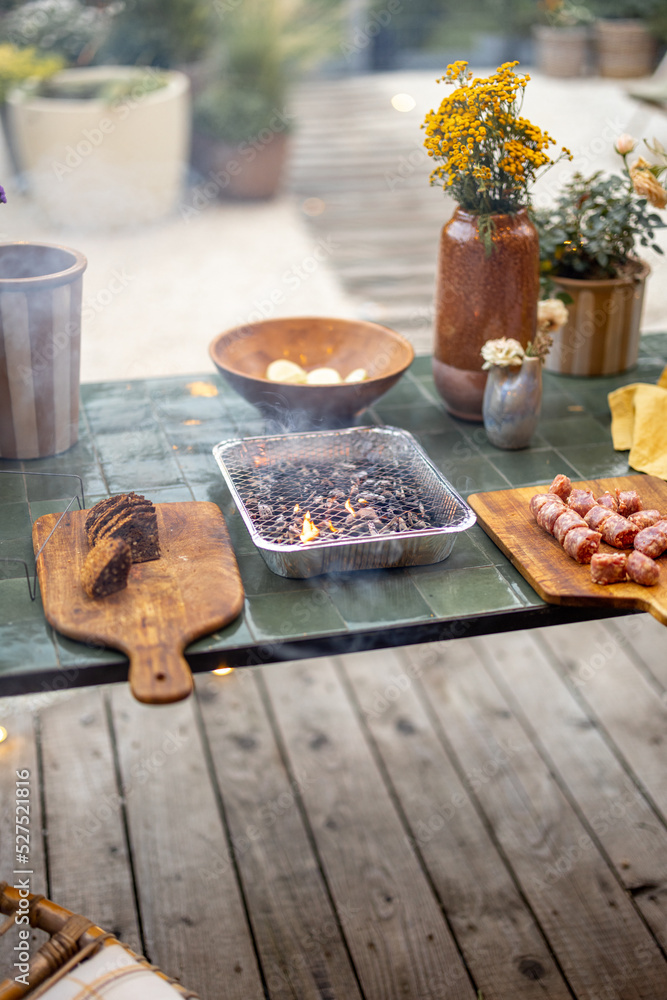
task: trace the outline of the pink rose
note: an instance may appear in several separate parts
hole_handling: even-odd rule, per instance
[[[616,140],[615,147],[619,154],[625,155],[631,152],[637,144],[637,140],[632,136],[626,133],[622,133]]]

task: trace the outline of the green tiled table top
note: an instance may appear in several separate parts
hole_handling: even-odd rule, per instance
[[[61,456],[30,462],[0,462],[0,468],[26,473],[46,471],[81,475],[87,506],[111,493],[135,489],[156,501],[213,500],[223,510],[247,595],[243,614],[228,627],[189,646],[187,656],[194,671],[225,665],[247,665],[477,634],[602,616],[601,610],[557,607],[542,601],[477,525],[456,540],[451,556],[437,566],[337,574],[304,580],[284,579],[273,574],[256,551],[210,451],[218,441],[275,431],[213,372],[204,375],[82,385],[79,443]],[[429,357],[418,357],[400,383],[360,418],[364,424],[388,424],[410,430],[460,494],[547,483],[558,471],[579,479],[628,474],[627,453],[612,450],[607,393],[617,387],[635,381],[656,382],[667,360],[667,334],[644,335],[637,367],[623,375],[596,379],[545,375],[542,415],[531,448],[513,453],[491,446],[482,426],[449,417],[435,389]],[[126,679],[128,661],[115,650],[90,647],[56,634],[45,621],[39,596],[32,602],[21,563],[0,561],[0,695]],[[76,490],[76,479],[0,474],[0,559],[25,559],[33,569],[30,523],[43,514],[63,510]]]

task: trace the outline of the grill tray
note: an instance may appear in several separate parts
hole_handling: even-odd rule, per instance
[[[476,515],[455,491],[408,432],[393,427],[360,428],[246,438],[218,443],[213,449],[214,456],[253,541],[270,569],[277,575],[294,578],[306,578],[329,572],[432,564],[444,560],[451,552],[457,533],[468,529],[475,523]],[[375,478],[400,472],[401,477],[412,484],[411,490],[427,509],[432,527],[370,536],[339,538],[332,534],[307,543],[276,542],[267,536],[266,518],[259,517],[252,497],[271,503],[276,497],[268,498],[269,474],[275,469],[290,468],[289,487],[282,481],[280,489],[288,505],[302,504],[305,512],[302,467],[323,469],[339,462],[362,471],[371,469]]]

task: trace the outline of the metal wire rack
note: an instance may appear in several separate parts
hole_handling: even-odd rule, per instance
[[[31,571],[26,561],[18,557],[0,557],[0,563],[18,563],[23,565],[31,601],[36,600],[37,586],[37,559],[59,526],[62,520],[76,501],[80,510],[85,508],[85,496],[82,478],[78,474],[73,474],[16,470],[0,470],[0,475],[14,475],[72,479],[77,479],[79,486],[79,490],[71,499],[35,555],[35,564]]]

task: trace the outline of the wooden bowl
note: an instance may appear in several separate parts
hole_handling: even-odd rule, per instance
[[[390,389],[400,378],[415,357],[413,347],[404,337],[389,328],[361,320],[318,317],[291,317],[266,320],[234,328],[222,333],[210,343],[209,352],[218,370],[238,393],[268,416],[297,429],[309,424],[333,426],[348,423]],[[280,358],[292,360],[308,371],[320,367],[334,367],[344,379],[354,369],[364,368],[369,376],[361,382],[326,385],[308,385],[271,382],[265,376],[268,364]]]

